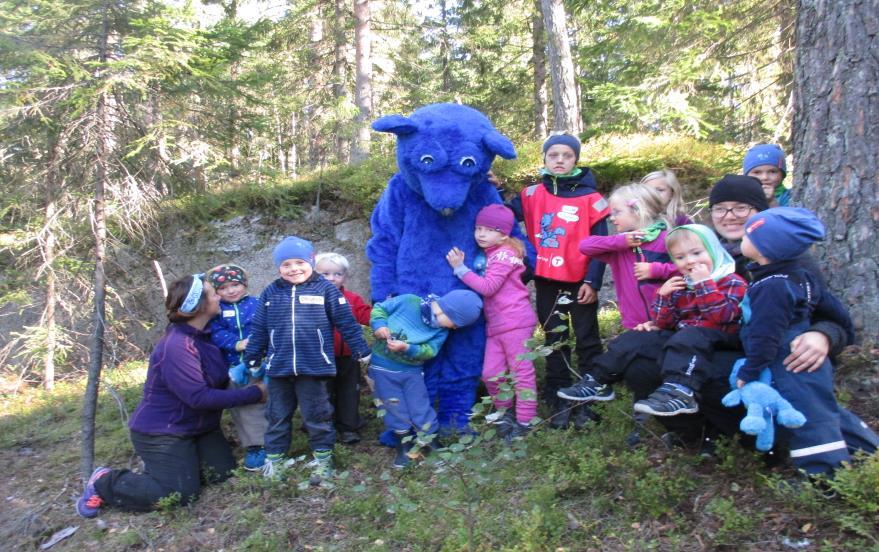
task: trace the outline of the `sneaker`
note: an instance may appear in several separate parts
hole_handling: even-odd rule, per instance
[[[494,424],[498,436],[505,438],[513,429],[517,422],[512,410],[507,410]]]
[[[279,480],[285,477],[286,473],[293,464],[297,461],[282,454],[267,454],[264,463],[260,469],[263,476],[267,478]]]
[[[690,414],[698,412],[699,408],[694,395],[691,391],[689,394],[672,384],[664,383],[645,400],[637,401],[634,405],[635,412],[639,412],[656,416],[673,416],[683,414]]]
[[[326,482],[328,484],[334,475],[332,455],[332,450],[326,450],[322,451],[314,451],[314,462],[311,474],[309,480],[309,484],[316,486]]]
[[[266,462],[266,453],[264,448],[260,446],[247,447],[244,462],[244,469],[248,471],[261,471]]]
[[[591,402],[596,401],[601,402],[613,400],[615,397],[614,389],[609,385],[599,383],[589,374],[585,374],[579,382],[569,387],[563,388],[557,391],[557,396],[571,401],[582,402]]]
[[[93,518],[97,516],[101,508],[104,504],[104,500],[98,494],[95,488],[95,482],[102,477],[110,473],[111,469],[104,467],[98,467],[93,472],[89,478],[85,486],[83,495],[78,500],[76,504],[76,510],[79,515],[85,518]]]
[[[551,413],[548,421],[551,428],[556,429],[566,429],[569,424],[571,416],[571,412],[573,405],[571,402],[554,397],[550,403],[551,407]]]
[[[339,441],[344,444],[348,445],[352,445],[360,442],[361,438],[360,434],[355,431],[343,431],[339,433]]]

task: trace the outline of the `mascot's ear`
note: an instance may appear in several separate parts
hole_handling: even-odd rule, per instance
[[[483,144],[487,147],[490,152],[505,159],[515,159],[517,156],[512,142],[506,137],[496,131],[493,130],[483,136],[482,140]]]
[[[381,132],[387,132],[399,135],[407,135],[415,132],[419,129],[416,124],[408,118],[401,115],[389,115],[380,118],[373,122],[371,126],[375,130]]]

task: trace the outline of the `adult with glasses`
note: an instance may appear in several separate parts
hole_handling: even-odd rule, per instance
[[[132,511],[149,511],[155,509],[160,500],[176,496],[180,504],[186,504],[198,496],[202,483],[212,483],[227,479],[236,465],[231,448],[219,427],[223,409],[266,401],[266,387],[261,383],[242,388],[226,388],[229,381],[226,363],[221,352],[211,341],[205,327],[219,311],[219,298],[212,285],[205,285],[202,273],[181,278],[171,283],[165,303],[169,324],[151,355],[142,398],[129,420],[130,436],[136,452],[144,462],[144,473],[98,467],[94,470],[75,509],[83,517],[95,517],[105,505]]]
[[[720,401],[730,389],[728,378],[733,363],[744,355],[743,351],[718,350],[712,357],[714,372],[701,389],[698,413],[658,419],[670,432],[668,442],[699,443],[703,451],[710,452],[713,448],[713,440],[718,434],[733,435],[738,431],[740,419],[745,415],[743,408],[725,408]],[[745,223],[752,215],[769,208],[759,180],[750,176],[726,175],[712,187],[709,197],[711,223],[721,242],[736,262],[736,273],[750,281],[750,275],[745,267],[749,261],[741,252],[741,242],[745,232]],[[788,369],[786,377],[796,377],[797,373],[818,370],[827,356],[837,354],[847,343],[846,331],[836,323],[813,318],[809,330],[795,338],[790,345],[791,352],[784,362]],[[660,351],[644,346],[649,339],[640,344],[636,334],[626,342],[632,351],[631,360],[624,370],[626,383],[632,389],[635,401],[645,398],[662,383],[659,361]],[[879,445],[879,437],[851,412],[840,407],[839,426],[849,453],[859,449],[872,454]],[[820,279],[822,273],[813,259],[807,252],[798,261]],[[785,459],[788,454],[781,439],[769,458],[777,462]],[[823,467],[829,476],[838,466],[838,462],[828,460]],[[822,451],[805,451],[817,455],[816,461],[820,466]]]

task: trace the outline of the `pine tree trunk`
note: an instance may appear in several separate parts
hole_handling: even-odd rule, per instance
[[[826,270],[831,288],[844,302],[849,309],[861,339],[879,344],[879,241],[876,236],[879,229],[879,82],[879,36],[877,32],[878,0],[800,0],[797,14],[796,99],[793,134],[794,168],[794,203],[814,209],[827,227],[827,240],[816,247],[815,254]]]
[[[546,80],[546,43],[543,22],[540,12],[540,0],[535,0],[536,11],[532,18],[533,57],[534,71],[534,88],[533,92],[534,112],[534,138],[542,139],[547,136],[547,103]]]
[[[54,388],[55,374],[55,354],[57,346],[57,331],[55,314],[57,302],[56,275],[54,268],[56,239],[54,228],[57,214],[57,197],[61,187],[61,182],[59,166],[62,147],[59,138],[53,136],[45,188],[45,222],[42,241],[43,245],[43,265],[46,271],[46,294],[43,318],[43,325],[46,331],[46,349],[44,357],[44,374],[43,379],[44,387],[48,392]]]
[[[347,104],[348,91],[347,84],[346,33],[346,19],[345,0],[334,0],[334,25],[333,32],[334,48],[333,71],[333,94],[337,101],[337,105]],[[347,163],[351,156],[351,131],[347,120],[337,116],[336,133],[336,153],[339,163]]]
[[[579,105],[573,60],[568,40],[565,9],[562,0],[541,0],[541,6],[547,38],[551,69],[551,73],[553,108],[553,130],[570,132],[576,134],[580,134],[583,128]]]
[[[105,191],[109,186],[109,159],[112,141],[107,103],[107,95],[104,91],[99,97],[95,114],[96,127],[97,131],[94,208],[92,226],[95,242],[95,253],[93,331],[90,349],[90,363],[83,407],[81,431],[81,474],[84,481],[91,475],[94,464],[95,426],[98,392],[102,369],[105,332],[105,316],[106,278],[104,269],[106,237],[107,233],[105,211]],[[103,12],[103,31],[99,48],[99,61],[103,64],[108,60],[109,20],[110,5],[105,5]]]
[[[369,0],[354,0],[356,67],[355,92],[355,102],[359,111],[355,121],[356,127],[354,145],[352,149],[352,163],[360,163],[368,157],[370,148],[370,134],[369,123],[372,118],[372,92],[371,88],[372,74],[371,43],[371,14]]]
[[[298,163],[299,163],[297,146],[296,142],[296,138],[298,130],[298,121],[295,111],[290,116],[289,126],[290,134],[290,143],[287,155],[287,165],[288,175],[295,178],[297,175]]]

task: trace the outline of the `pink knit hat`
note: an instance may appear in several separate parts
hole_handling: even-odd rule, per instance
[[[478,226],[482,226],[496,230],[508,236],[509,236],[513,228],[515,221],[514,213],[508,208],[501,204],[491,204],[481,209],[477,215],[475,223]]]

